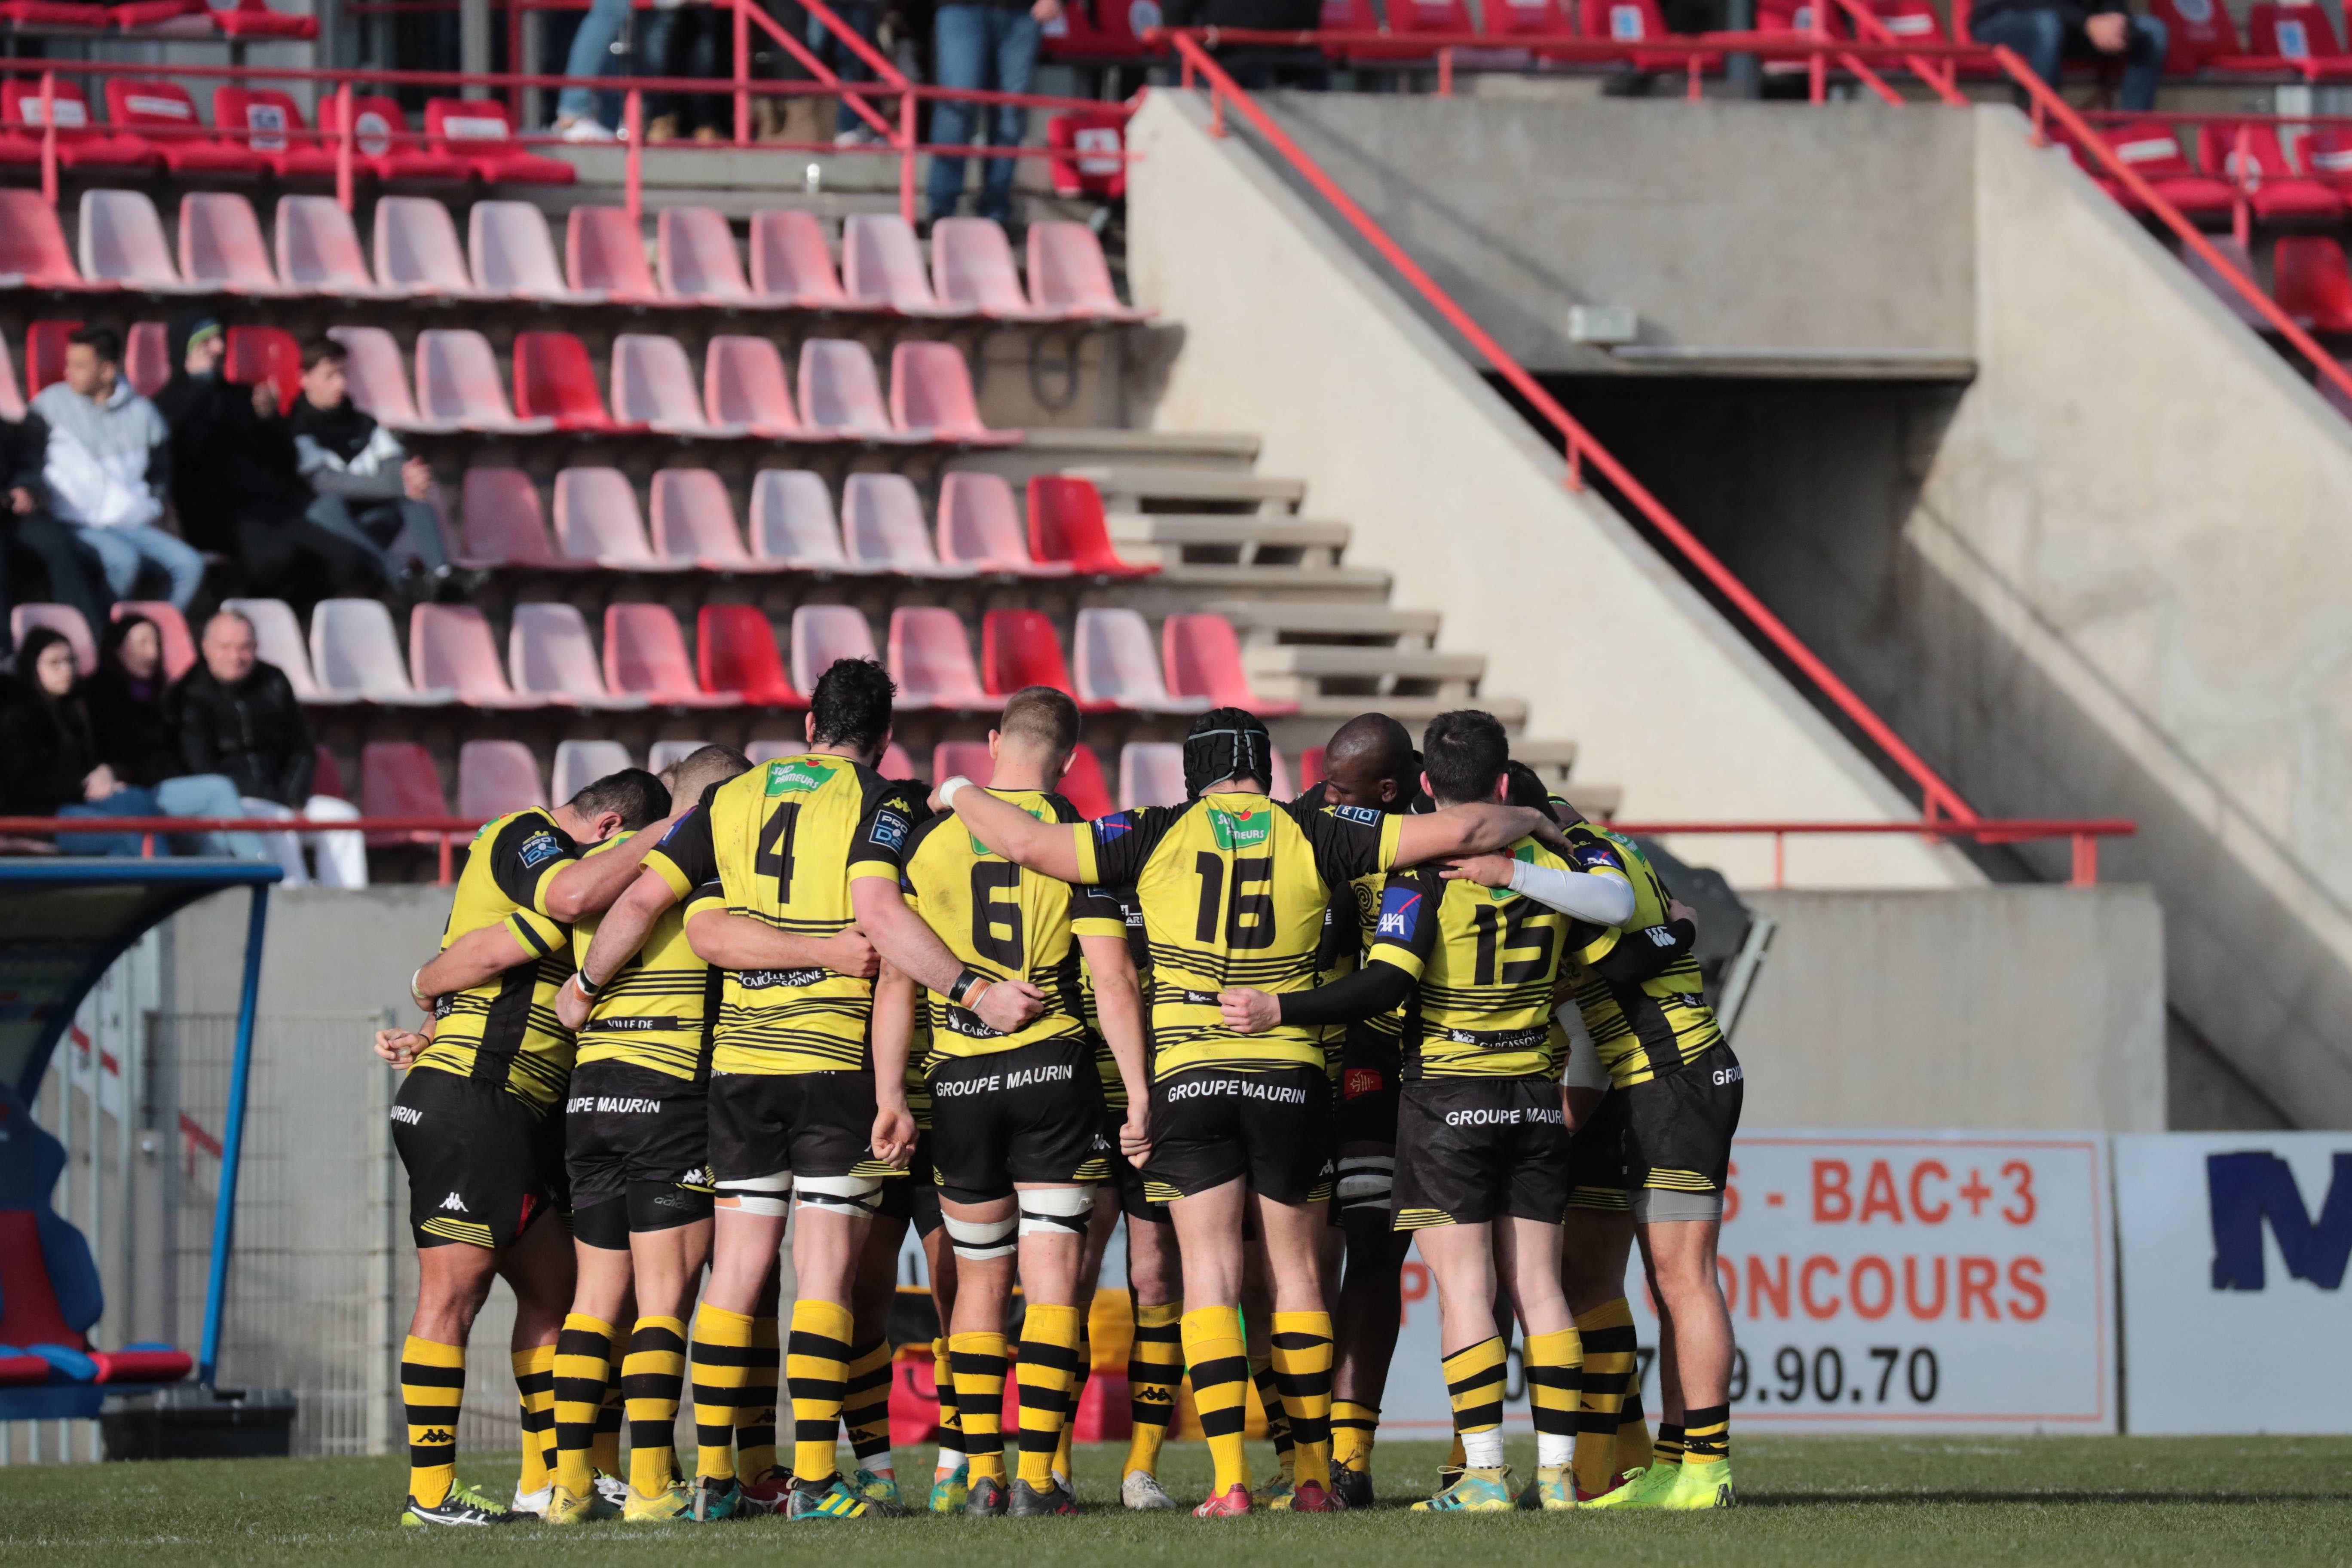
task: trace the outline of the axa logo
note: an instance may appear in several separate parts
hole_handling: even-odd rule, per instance
[[[453,1190],[443,1201],[439,1207],[444,1210],[458,1213],[469,1213],[467,1207],[458,1194]]]
[[[2290,1275],[2330,1292],[2340,1289],[2352,1254],[2352,1152],[2333,1155],[2330,1184],[2315,1219],[2308,1209],[2292,1168],[2285,1160],[2266,1150],[2210,1155],[2207,1160],[2210,1213],[2214,1246],[2211,1277],[2212,1289],[2259,1291],[2266,1288],[2266,1263],[2263,1235],[2266,1224]]]

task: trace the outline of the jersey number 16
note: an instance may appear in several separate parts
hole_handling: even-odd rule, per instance
[[[1236,858],[1233,863],[1231,903],[1223,909],[1223,945],[1233,950],[1253,950],[1272,947],[1276,937],[1271,858]],[[1219,914],[1223,900],[1225,871],[1223,858],[1204,850],[1196,856],[1196,868],[1201,880],[1201,896],[1194,940],[1201,944],[1213,944],[1219,941]]]

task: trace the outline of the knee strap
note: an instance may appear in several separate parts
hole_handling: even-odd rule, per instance
[[[1395,1161],[1394,1156],[1349,1155],[1340,1157],[1337,1162],[1334,1196],[1342,1208],[1388,1205],[1393,1189]]]
[[[1015,1194],[1020,1209],[1019,1227],[1021,1235],[1065,1233],[1083,1237],[1088,1228],[1093,1205],[1094,1189],[1090,1184],[1022,1190]]]
[[[1020,1222],[1012,1216],[993,1221],[969,1220],[945,1215],[944,1224],[950,1235],[952,1249],[958,1258],[972,1261],[988,1261],[1011,1256],[1015,1250],[1014,1232]]]
[[[851,1215],[871,1215],[877,1212],[881,1202],[882,1178],[854,1175],[802,1177],[798,1184],[799,1206],[824,1209]]]
[[[785,1171],[764,1176],[725,1180],[716,1183],[716,1197],[722,1205],[730,1200],[740,1212],[769,1217],[782,1217],[787,1215],[793,1181],[791,1172]]]

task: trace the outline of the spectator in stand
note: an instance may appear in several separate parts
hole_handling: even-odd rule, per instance
[[[934,20],[935,71],[940,87],[1026,94],[1030,90],[1042,27],[1062,15],[1062,0],[963,0],[937,6]],[[964,191],[966,160],[960,156],[934,155],[929,178],[928,197],[931,221],[956,215]],[[930,139],[941,145],[973,145],[982,106],[958,100],[941,100],[933,107]],[[993,157],[983,160],[979,215],[1009,224],[1016,159]],[[1009,105],[989,109],[989,144],[995,148],[1018,147],[1026,136],[1026,110]]]
[[[644,74],[674,79],[732,79],[731,13],[703,0],[657,0],[646,16],[642,38]],[[665,143],[688,134],[699,142],[733,140],[732,98],[720,92],[652,94],[646,138],[648,144]]]
[[[1319,0],[1165,0],[1163,23],[1170,26],[1275,30],[1312,30],[1321,26]],[[1282,86],[1322,91],[1329,87],[1329,62],[1319,49],[1246,45],[1216,48],[1218,60],[1243,88],[1254,89]],[[1097,5],[1125,4],[1127,0],[1097,0]]]
[[[633,0],[593,0],[574,32],[562,75],[573,78],[600,78],[612,72],[614,57],[630,55],[630,41],[624,34],[633,24]],[[559,93],[556,114],[550,132],[572,142],[608,142],[617,139],[600,113],[598,89],[583,86],[566,86]],[[651,74],[633,66],[632,74]]]
[[[165,708],[166,684],[162,635],[156,624],[142,615],[127,615],[110,623],[101,639],[99,668],[80,686],[100,758],[129,792],[150,794],[161,815],[224,819],[245,816],[236,784],[221,773],[188,773]],[[193,835],[196,853],[260,859],[270,858],[262,839],[250,833]],[[124,816],[154,814],[123,811]]]
[[[223,773],[236,784],[245,816],[290,818],[299,812],[309,819],[357,820],[358,811],[348,802],[310,793],[317,752],[294,691],[282,671],[257,658],[257,639],[250,621],[236,611],[221,611],[207,621],[200,645],[201,661],[173,688],[166,706],[178,737],[183,764],[191,773]],[[302,852],[306,846],[317,854],[319,885],[360,889],[368,885],[363,839],[358,832],[289,833],[268,835],[271,855],[285,868],[288,885],[303,886],[312,880]]]
[[[848,41],[812,17],[806,37],[813,53],[845,84],[876,80],[875,73]],[[839,146],[874,145],[883,139],[845,97],[836,100],[833,140]],[[878,54],[877,38],[882,0],[838,0],[831,9]],[[867,107],[880,113],[884,111],[875,100],[866,99]]]
[[[2161,19],[2130,15],[2126,0],[1977,0],[1970,17],[1970,34],[1980,45],[2007,47],[2017,52],[2038,77],[2056,89],[2064,59],[2121,59],[2124,64],[2118,107],[2129,112],[2152,109],[2167,48],[2168,32]]]
[[[154,401],[170,430],[173,500],[183,529],[195,545],[231,556],[240,566],[248,592],[305,605],[335,593],[371,591],[384,584],[376,566],[381,553],[310,521],[305,515],[315,499],[300,476],[293,437],[268,381],[248,388],[229,383],[220,372],[226,350],[226,331],[209,312],[193,310],[173,320],[166,332],[172,375]]]
[[[394,434],[357,408],[348,395],[347,353],[341,343],[320,338],[305,346],[302,387],[289,418],[299,473],[317,497],[306,514],[310,522],[363,547],[387,581],[414,572],[437,583],[451,572],[436,504],[433,472],[425,459],[409,456]]]
[[[121,373],[121,342],[110,329],[84,327],[69,336],[62,380],[45,387],[33,398],[20,439],[24,481],[37,470],[50,513],[100,561],[112,598],[132,596],[143,567],[152,565],[168,575],[170,602],[184,611],[202,583],[205,563],[196,549],[161,527],[171,471],[170,435],[156,407],[136,393]],[[37,509],[27,482],[11,493],[10,507],[23,518]],[[84,612],[95,628],[104,616]]]
[[[40,475],[42,451],[26,451],[27,431],[24,426],[0,421],[0,658],[12,652],[9,612],[14,604],[32,597],[19,593],[16,574],[28,558],[38,564],[47,582],[47,602],[71,605],[93,626],[102,621],[112,598],[97,586],[104,581],[100,559],[79,542],[73,531],[57,521],[43,505],[46,489]]]

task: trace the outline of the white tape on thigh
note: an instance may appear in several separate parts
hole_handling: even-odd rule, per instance
[[[1020,1207],[1020,1231],[1022,1235],[1064,1233],[1083,1237],[1088,1228],[1093,1205],[1094,1188],[1088,1184],[1019,1191],[1015,1195]]]
[[[771,1217],[782,1217],[786,1215],[793,1182],[791,1172],[785,1171],[764,1176],[721,1181],[716,1184],[716,1199],[721,1205],[726,1205],[731,1200],[738,1212]]]
[[[873,1215],[879,1207],[882,1179],[878,1177],[854,1175],[814,1176],[801,1178],[798,1184],[798,1200],[801,1206],[816,1207],[854,1215]]]
[[[1355,1155],[1338,1159],[1334,1196],[1342,1208],[1363,1206],[1386,1206],[1391,1201],[1394,1179],[1395,1159],[1391,1156]]]
[[[944,1223],[950,1237],[952,1248],[958,1258],[974,1261],[986,1261],[1011,1256],[1015,1249],[1014,1236],[1017,1220],[1011,1216],[997,1221],[975,1221],[943,1215]]]

